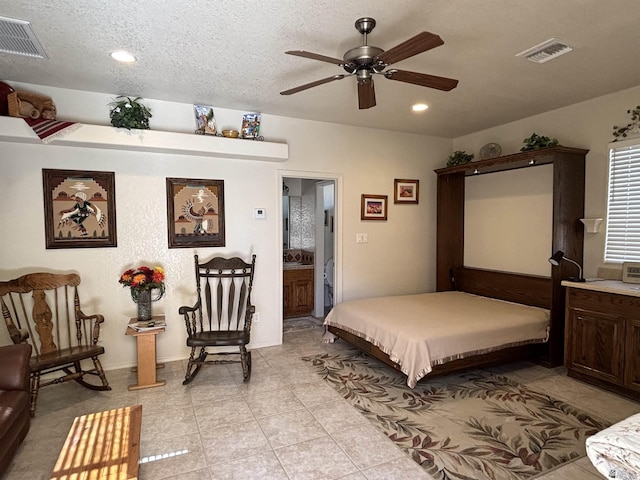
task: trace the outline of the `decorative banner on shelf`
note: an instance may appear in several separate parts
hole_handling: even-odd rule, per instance
[[[33,130],[44,143],[49,143],[53,140],[58,139],[81,127],[81,124],[73,122],[54,120],[38,119],[24,118],[25,121]]]

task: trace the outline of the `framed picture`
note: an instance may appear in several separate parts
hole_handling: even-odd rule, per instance
[[[167,198],[167,208],[168,242],[169,248],[198,247],[225,247],[224,187],[224,180],[189,179],[181,178],[166,178]]]
[[[387,195],[378,195],[362,194],[361,199],[361,220],[387,220]]]
[[[213,107],[198,105],[194,105],[194,111],[196,122],[196,133],[200,134],[217,135],[217,129],[213,111]]]
[[[46,249],[59,248],[117,247],[114,172],[42,169],[43,179]]]
[[[243,114],[243,120],[242,124],[241,133],[242,138],[251,139],[257,139],[260,135],[260,127],[261,115],[258,113]]]
[[[394,179],[394,204],[418,204],[419,194],[419,180]]]

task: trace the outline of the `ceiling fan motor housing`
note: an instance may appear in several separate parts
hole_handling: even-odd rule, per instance
[[[349,50],[345,53],[343,59],[348,63],[344,67],[347,72],[351,73],[360,67],[374,67],[374,58],[384,52],[384,50],[375,46],[363,45]],[[354,64],[356,68],[352,68]]]

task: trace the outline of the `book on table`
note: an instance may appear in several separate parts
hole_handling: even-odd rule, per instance
[[[148,321],[139,321],[128,324],[131,328],[137,331],[146,331],[162,329],[166,327],[166,322],[163,320],[152,320]]]

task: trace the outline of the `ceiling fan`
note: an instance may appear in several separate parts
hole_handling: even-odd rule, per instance
[[[283,95],[290,95],[317,86],[353,75],[357,75],[359,109],[367,109],[376,105],[373,75],[379,74],[388,79],[446,91],[450,91],[457,86],[459,80],[437,76],[395,69],[385,70],[389,65],[434,48],[445,44],[439,35],[424,31],[386,51],[380,48],[367,44],[367,35],[374,29],[376,22],[374,18],[364,17],[355,21],[355,28],[364,36],[362,45],[348,50],[344,55],[343,60],[301,50],[285,51],[286,54],[293,55],[335,64],[343,68],[348,73],[335,75],[280,92]]]

